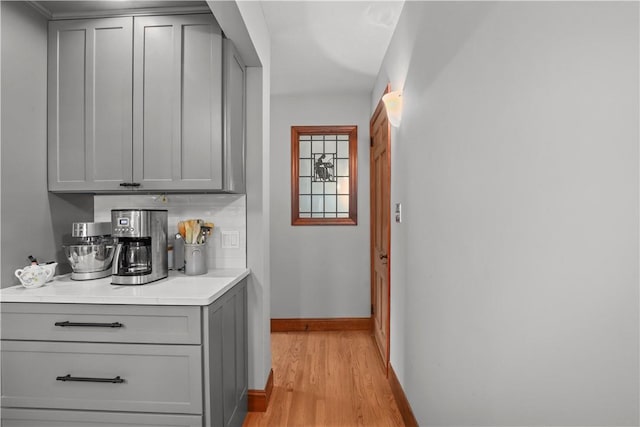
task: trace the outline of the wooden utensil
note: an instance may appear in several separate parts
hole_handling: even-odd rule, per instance
[[[187,220],[189,221],[185,221],[184,226],[185,224],[185,242],[190,244],[192,241],[193,230],[191,224],[191,220]]]
[[[196,222],[193,229],[193,237],[192,235],[194,245],[195,244],[200,243],[199,239],[200,241],[201,226],[199,222]]]

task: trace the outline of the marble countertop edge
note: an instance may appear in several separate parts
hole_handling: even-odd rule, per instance
[[[187,276],[182,273],[170,271],[168,278],[143,285],[133,286],[111,285],[109,277],[102,279],[86,281],[72,281],[69,275],[58,276],[52,281],[39,288],[27,289],[19,285],[6,288],[0,290],[0,302],[39,303],[98,304],[125,305],[163,305],[202,306],[210,304],[251,273],[249,269],[226,269],[224,270],[210,270],[206,275],[192,276]]]

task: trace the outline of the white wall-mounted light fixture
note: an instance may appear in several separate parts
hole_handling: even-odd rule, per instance
[[[388,119],[391,125],[395,127],[399,126],[401,119],[403,103],[402,102],[402,91],[393,91],[384,95],[382,98],[387,114]]]

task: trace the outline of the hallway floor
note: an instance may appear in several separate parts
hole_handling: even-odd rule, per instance
[[[274,377],[274,385],[267,413],[249,413],[244,423],[244,427],[263,426],[281,427],[286,426],[404,426],[403,421],[386,378],[373,340],[369,332],[361,331],[342,332],[302,332],[272,333],[272,362]]]

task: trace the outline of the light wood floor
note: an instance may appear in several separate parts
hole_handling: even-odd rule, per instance
[[[404,426],[403,422],[382,367],[381,361],[370,333],[362,331],[343,332],[300,332],[272,333],[272,364],[274,375],[274,387],[268,409],[265,413],[250,413],[244,422],[244,427],[263,426],[285,427],[283,426]]]

